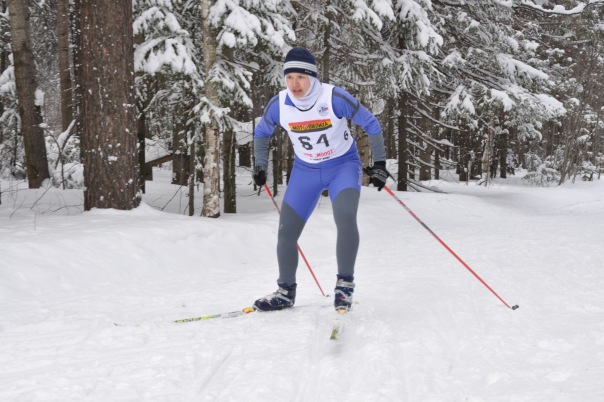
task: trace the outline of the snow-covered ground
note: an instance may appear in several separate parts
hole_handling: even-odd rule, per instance
[[[170,322],[176,319],[237,310],[276,289],[276,235],[278,215],[268,195],[254,195],[247,172],[239,172],[238,213],[211,219],[181,215],[187,203],[185,194],[169,183],[169,171],[155,171],[156,180],[148,183],[143,205],[133,211],[98,210],[82,213],[82,194],[73,190],[25,190],[25,185],[3,181],[0,211],[0,401],[269,401],[444,401],[604,402],[604,180],[546,188],[528,187],[517,178],[499,179],[487,188],[450,180],[431,183],[448,193],[396,192],[397,196],[508,303],[521,305],[518,310],[508,309],[473,276],[386,192],[363,187],[359,217],[361,240],[356,276],[356,305],[340,341],[328,340],[334,316],[331,297],[323,297],[303,262],[299,263],[297,307],[287,311],[180,324]],[[335,232],[329,199],[323,197],[299,242],[325,292],[331,294],[335,280]]]

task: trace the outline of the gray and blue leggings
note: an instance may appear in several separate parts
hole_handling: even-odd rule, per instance
[[[297,242],[308,219],[315,208],[324,189],[328,190],[332,205],[334,218],[337,230],[336,255],[338,275],[349,277],[354,276],[354,268],[359,245],[359,234],[357,224],[357,212],[359,203],[362,174],[360,161],[356,159],[327,165],[311,166],[304,164],[295,164],[285,193],[281,211],[278,234],[277,255],[279,267],[279,275],[278,282],[280,286],[288,286],[296,283],[296,272],[299,260],[297,246]]]

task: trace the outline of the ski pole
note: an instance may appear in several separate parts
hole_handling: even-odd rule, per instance
[[[520,308],[518,305],[511,306],[507,303],[472,269],[442,240],[422,221],[416,216],[414,212],[409,209],[404,202],[397,197],[387,186],[384,186],[384,189],[412,216],[443,246],[473,275],[494,295],[507,307],[513,310]]]
[[[297,244],[297,248],[299,253],[303,259],[314,280],[317,285],[323,296],[326,296],[315,275],[299,244]],[[276,208],[279,215],[280,215],[280,209],[268,186],[268,185],[265,184],[264,186],[267,193],[270,197],[273,203]]]

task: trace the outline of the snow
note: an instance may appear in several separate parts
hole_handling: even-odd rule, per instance
[[[370,23],[374,25],[378,30],[382,30],[383,23],[378,13],[385,11],[387,13],[383,16],[392,20],[394,20],[394,15],[389,4],[383,8],[384,4],[379,4],[376,11],[374,11],[368,6],[364,0],[356,0],[354,3],[355,10],[352,16],[352,18],[358,21],[361,21],[365,19]]]
[[[469,93],[464,85],[459,85],[451,96],[448,102],[445,107],[445,113],[450,113],[457,109],[464,109],[473,115],[475,112],[475,110],[471,93]]]
[[[275,251],[278,214],[268,195],[252,192],[249,171],[238,171],[238,212],[213,219],[182,216],[188,201],[183,189],[169,184],[170,171],[156,170],[140,207],[132,211],[102,210],[83,212],[81,191],[51,189],[27,190],[24,183],[2,181],[0,213],[0,401],[469,401],[594,402],[604,400],[604,307],[602,303],[604,252],[602,237],[604,181],[579,182],[558,187],[529,187],[516,176],[492,181],[488,187],[457,182],[451,174],[444,174],[444,180],[427,183],[448,193],[394,192],[408,207],[510,305],[520,304],[519,310],[508,309],[471,274],[386,192],[363,187],[359,215],[361,238],[356,275],[356,305],[340,341],[328,340],[333,319],[332,298],[323,298],[302,260],[299,264],[297,305],[288,311],[178,324],[171,320],[237,310],[250,305],[257,298],[274,291],[277,272]],[[329,199],[322,197],[299,242],[325,292],[331,293],[335,282],[335,232]],[[201,207],[202,190],[196,190],[196,206]],[[283,190],[275,197],[280,204]]]
[[[545,4],[547,4],[547,1],[539,0],[541,1],[536,1],[522,0],[522,5],[539,11],[543,13],[557,14],[564,15],[571,15],[581,13],[587,6],[592,5],[601,4],[604,2],[601,0],[590,0],[586,2],[580,2],[574,7],[570,9],[566,9],[564,5],[554,5],[552,9],[541,7]]]
[[[515,103],[513,101],[505,91],[502,91],[494,89],[490,89],[490,93],[492,98],[497,100],[501,102],[504,111],[510,111]]]
[[[519,75],[525,75],[528,77],[536,79],[547,80],[549,75],[519,60],[515,59],[509,55],[500,53],[496,56],[499,64],[503,70],[507,71],[510,76],[518,74]]]

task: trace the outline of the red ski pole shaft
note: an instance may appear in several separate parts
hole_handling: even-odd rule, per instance
[[[507,307],[514,310],[520,307],[517,305],[511,306],[502,299],[481,277],[473,270],[439,237],[420,219],[415,214],[413,211],[408,208],[404,202],[397,197],[387,186],[384,186],[384,189],[412,216],[447,250],[474,276],[494,295]]]
[[[299,253],[304,261],[310,273],[322,294],[324,296],[326,296],[308,261],[303,252],[299,244],[297,244],[297,248]],[[280,214],[280,209],[268,186],[265,183],[264,187],[267,193],[270,197],[279,214]]]

